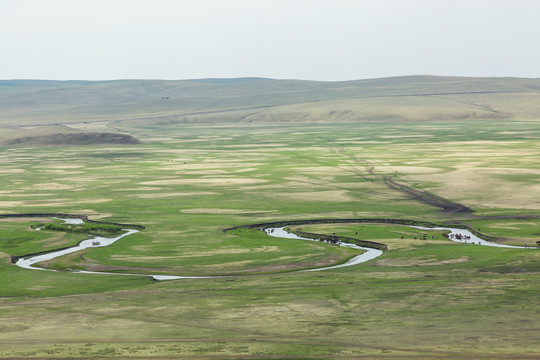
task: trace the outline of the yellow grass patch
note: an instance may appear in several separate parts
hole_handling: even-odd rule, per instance
[[[32,193],[31,196],[36,198],[39,197],[43,197],[54,196],[54,194],[48,193]],[[2,194],[3,197],[19,197],[22,195],[19,193],[15,193],[15,192],[11,194]]]
[[[221,162],[217,160],[212,160],[212,162],[193,163],[183,164],[174,164],[166,166],[160,167],[160,170],[167,170],[171,171],[178,170],[199,170],[218,169],[229,168],[248,167],[252,167],[264,165],[263,163],[241,162],[240,163],[227,161],[225,162]]]
[[[472,207],[476,206],[490,208],[540,209],[540,203],[531,194],[540,194],[540,184],[517,182],[501,179],[498,175],[538,174],[540,170],[497,168],[475,168],[470,164],[458,166],[455,170],[441,173],[418,175],[407,175],[406,179],[421,182],[434,182],[438,183],[437,187],[428,190],[445,198],[451,199]]]
[[[0,173],[4,173],[8,174],[13,173],[23,173],[27,170],[23,169],[20,169],[17,168],[13,169],[0,169]]]
[[[290,198],[291,199],[309,201],[339,202],[348,202],[355,201],[355,199],[349,195],[347,190],[331,190],[327,191],[300,192],[285,193],[277,194],[272,194],[273,197],[277,196]]]
[[[480,145],[484,145],[497,148],[498,147],[502,147],[506,145],[511,145],[520,144],[520,141],[502,141],[496,140],[498,141],[492,140],[476,140],[472,141],[450,141],[444,142],[444,144],[450,147],[461,147],[470,145],[474,145],[476,146]]]
[[[518,230],[521,228],[512,226],[495,225],[491,225],[487,227],[491,229],[503,229],[514,230]]]
[[[206,170],[186,171],[182,171],[181,174],[188,175],[203,175],[207,176],[212,175],[225,175],[231,173],[228,171],[217,169],[213,169],[211,170]]]
[[[116,189],[112,189],[112,191],[125,192],[130,192],[149,191],[161,191],[164,189],[161,187],[139,187],[137,188],[128,188]]]
[[[47,165],[46,169],[75,169],[84,168],[84,165],[70,164],[62,164],[60,165]]]
[[[0,201],[0,207],[15,207],[22,206],[26,204],[24,201]]]
[[[94,210],[90,209],[81,209],[83,210],[78,210],[77,213],[81,215],[85,215],[92,219],[93,220],[100,220],[98,219],[108,218],[114,215],[113,213],[99,213]]]
[[[266,183],[266,180],[250,178],[230,177],[215,177],[211,178],[183,179],[178,179],[158,180],[142,182],[141,181],[140,185],[198,185],[221,186],[244,185]]]
[[[232,173],[242,173],[247,172],[254,171],[258,170],[258,168],[250,167],[252,168],[247,168],[241,169],[230,171]]]
[[[441,169],[432,167],[410,166],[393,166],[392,165],[391,170],[396,171],[403,174],[423,174],[438,173],[442,171]]]
[[[263,246],[260,248],[254,250],[257,252],[272,252],[279,251],[279,247],[277,246]]]
[[[331,176],[340,175],[346,175],[351,174],[351,170],[355,170],[354,169],[329,166],[316,166],[314,167],[301,167],[296,169],[298,172],[306,174],[325,175],[333,175]],[[359,168],[362,169],[364,165],[358,165]]]
[[[532,222],[499,222],[496,224],[490,224],[489,223],[488,228],[502,228],[519,229],[518,225],[519,226],[536,226],[539,224]]]
[[[28,290],[31,290],[38,291],[46,289],[53,288],[53,286],[40,286],[36,285],[36,286],[27,287]]]
[[[111,259],[113,260],[131,262],[147,263],[149,262],[154,263],[158,263],[162,261],[169,260],[179,260],[179,256],[144,256],[122,255],[111,255]]]
[[[41,172],[50,174],[65,175],[79,175],[83,173],[82,171],[76,171],[60,170],[56,170],[42,169]]]
[[[450,240],[437,240],[429,239],[425,240],[411,239],[412,234],[403,233],[404,239],[399,238],[403,235],[398,234],[398,236],[394,239],[369,239],[372,241],[383,243],[387,245],[390,250],[401,250],[399,251],[409,250],[420,245],[433,244],[443,244],[441,245],[449,244]]]
[[[34,201],[29,201],[23,202],[24,206],[34,207],[36,206],[40,207],[42,206],[57,207],[61,207],[80,204],[94,204],[107,202],[113,200],[106,198],[99,198],[97,199],[93,199],[79,200],[75,201],[70,199],[55,199],[55,201],[46,200]]]
[[[0,262],[3,263],[11,263],[11,256],[9,254],[2,252],[0,252]]]
[[[193,196],[214,195],[216,195],[220,193],[212,192],[172,192],[170,193],[162,193],[140,194],[134,194],[135,197],[146,199],[158,198],[169,197]]]
[[[80,187],[77,186],[64,184],[56,183],[36,183],[31,188],[27,188],[24,190],[45,190],[49,191],[62,190],[72,190]]]
[[[264,213],[274,213],[278,210],[261,210],[239,209],[231,209],[209,208],[193,208],[191,209],[186,209],[179,211],[183,213],[194,214],[243,214]]]
[[[236,269],[242,268],[243,266],[254,263],[256,261],[254,260],[245,260],[241,261],[238,261],[225,263],[225,262],[217,264],[207,264],[203,266],[193,267],[195,268],[207,270],[213,271],[211,270],[217,271],[221,270],[226,271],[230,271],[231,268]]]
[[[392,134],[390,135],[378,135],[379,138],[385,139],[389,139],[408,138],[427,137],[433,137],[434,135],[425,134],[421,134],[403,135]]]
[[[232,247],[228,248],[223,248],[208,250],[201,250],[201,252],[190,254],[182,254],[181,258],[192,257],[207,257],[217,255],[239,254],[243,254],[248,253],[252,251],[251,249],[243,248],[237,248]]]
[[[459,263],[466,262],[472,260],[468,257],[464,256],[456,259],[443,260],[439,260],[427,258],[418,258],[396,259],[381,259],[374,262],[374,265],[379,266],[398,267],[421,266],[426,266],[443,265]]]
[[[44,223],[53,222],[53,220],[47,218],[29,217],[16,217],[12,218],[0,218],[0,222],[13,222],[17,223],[22,222],[36,221]]]

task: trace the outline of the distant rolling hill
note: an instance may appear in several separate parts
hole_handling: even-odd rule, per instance
[[[80,81],[17,80],[0,80],[0,126],[26,126],[121,121],[250,122],[333,121],[367,121],[380,119],[419,120],[513,118],[536,119],[540,113],[540,79],[508,78],[478,78],[423,76],[398,77],[340,82],[326,82],[253,78],[184,80],[180,81],[149,80]]]

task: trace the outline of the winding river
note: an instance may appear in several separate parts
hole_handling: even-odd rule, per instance
[[[32,266],[40,262],[50,260],[65,255],[86,249],[108,246],[129,235],[139,232],[139,230],[133,229],[122,229],[126,232],[116,237],[105,237],[97,236],[93,238],[82,241],[76,246],[64,249],[41,254],[22,257],[16,261],[15,265],[26,269],[48,271],[59,271]],[[524,247],[498,244],[484,240],[476,236],[467,230],[463,229],[440,227],[426,227],[407,225],[403,225],[418,229],[430,231],[434,230],[447,231],[449,240],[465,243],[508,248],[526,248],[533,249],[536,247]],[[382,255],[383,251],[376,249],[361,246],[349,243],[339,242],[339,246],[363,250],[365,252],[353,258],[345,263],[337,265],[304,270],[299,271],[320,271],[356,265],[365,262],[369,261]],[[149,276],[156,280],[169,280],[184,279],[228,277],[226,276],[183,276],[148,274],[139,274],[121,273],[103,272],[79,270],[71,270],[71,272],[93,274],[127,275],[134,276]],[[273,227],[261,228],[267,235],[279,238],[295,239],[313,241],[317,240],[298,236],[285,230],[286,225],[281,227]],[[77,218],[62,218],[63,221],[69,224],[82,224],[84,220]]]
[[[530,249],[536,249],[536,247],[518,246],[501,244],[487,241],[475,235],[468,230],[464,229],[453,228],[439,227],[432,227],[410,226],[410,227],[422,230],[437,230],[448,231],[447,237],[451,240],[455,242],[487,246],[496,247],[507,248]]]
[[[60,250],[32,256],[19,258],[14,265],[27,269],[49,271],[60,271],[58,270],[48,269],[32,266],[35,264],[40,262],[50,260],[65,255],[86,249],[108,246],[114,243],[124,237],[139,232],[139,230],[133,229],[121,229],[126,232],[116,237],[104,237],[98,236],[82,241],[76,246]],[[156,280],[188,279],[189,278],[207,278],[202,276],[170,276],[164,275],[142,274],[118,273],[79,270],[70,270],[70,272],[78,273],[95,274],[123,275],[138,276],[149,276]],[[79,225],[83,223],[83,220],[78,218],[61,218],[65,223]]]
[[[371,260],[381,255],[382,255],[383,251],[381,250],[370,248],[360,246],[355,244],[339,242],[338,245],[344,247],[352,248],[362,250],[366,251],[365,252],[351,259],[347,262],[342,264],[331,266],[312,269],[304,270],[301,271],[319,271],[332,269],[355,265]],[[267,234],[274,237],[283,238],[304,240],[313,241],[318,241],[318,240],[302,237],[292,233],[288,232],[284,229],[286,227],[278,227],[276,228],[267,228],[263,229]]]

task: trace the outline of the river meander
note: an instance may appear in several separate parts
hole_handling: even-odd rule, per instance
[[[108,246],[125,237],[140,231],[138,230],[125,228],[123,234],[113,237],[104,237],[98,236],[82,241],[77,245],[69,248],[36,255],[32,255],[20,258],[16,261],[15,265],[25,269],[48,271],[59,271],[57,270],[47,269],[34,266],[35,264],[86,249]],[[533,247],[524,247],[498,244],[484,240],[464,229],[440,227],[426,227],[407,225],[402,225],[418,229],[429,231],[435,230],[448,232],[447,236],[450,240],[465,243],[487,246],[492,246],[508,248],[526,248],[533,249]],[[345,263],[336,265],[298,271],[320,271],[356,265],[362,263],[369,261],[382,255],[383,251],[377,249],[365,247],[350,243],[338,242],[337,244],[340,246],[363,250],[362,254],[354,257]],[[149,276],[156,280],[167,280],[201,278],[217,278],[226,276],[182,276],[150,274],[137,274],[121,273],[103,272],[79,270],[70,270],[70,272],[92,274],[127,275],[136,276]],[[295,239],[313,241],[319,240],[302,237],[285,230],[286,225],[279,227],[268,227],[260,229],[270,236],[280,238]],[[76,218],[62,219],[64,222],[71,224],[82,224],[84,220]]]

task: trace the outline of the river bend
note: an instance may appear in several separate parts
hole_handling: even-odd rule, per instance
[[[59,271],[32,266],[37,263],[53,259],[65,255],[86,249],[108,246],[125,237],[140,231],[133,229],[122,229],[126,232],[116,237],[105,237],[97,236],[93,238],[82,241],[76,246],[56,251],[30,256],[20,258],[16,261],[15,265],[25,269],[49,271]],[[417,229],[428,230],[437,230],[448,231],[448,238],[453,241],[489,246],[509,248],[534,248],[498,244],[484,240],[476,236],[469,231],[464,229],[449,228],[443,227],[430,227],[410,226]],[[359,246],[355,244],[339,242],[338,246],[348,247],[365,251],[360,255],[356,256],[345,263],[332,266],[303,270],[299,271],[320,271],[356,265],[365,262],[369,261],[383,254],[381,250]],[[166,280],[228,277],[226,276],[183,276],[148,274],[137,274],[121,273],[103,272],[79,270],[71,270],[71,272],[93,274],[127,275],[134,276],[149,276],[156,280]],[[305,238],[289,232],[285,230],[285,226],[280,227],[270,227],[260,229],[270,236],[280,238],[295,239],[313,241],[319,241],[314,239]],[[67,219],[60,219],[71,224],[82,224],[84,220],[76,218],[71,218]]]

